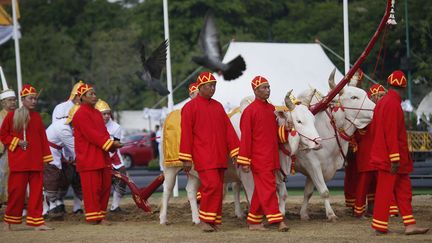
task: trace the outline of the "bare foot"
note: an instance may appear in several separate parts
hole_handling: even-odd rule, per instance
[[[216,230],[208,223],[204,222],[200,222],[200,227],[203,232],[213,232]]]
[[[279,223],[278,231],[281,232],[286,232],[290,229],[289,228],[285,223],[286,222],[282,221]]]
[[[12,229],[11,224],[4,222],[3,223],[3,230],[6,231],[12,231]]]
[[[409,225],[405,227],[405,235],[423,234],[427,233],[429,230],[429,228],[423,228],[419,227],[414,224],[413,225]]]
[[[110,226],[113,224],[111,222],[105,219],[104,219],[102,220],[101,220],[99,224],[102,225],[106,226]]]
[[[215,231],[221,231],[221,230],[218,225],[214,224],[211,224],[211,225]]]
[[[383,231],[375,230],[375,235],[378,236],[382,236],[387,234],[387,231]]]
[[[48,226],[44,224],[39,226],[38,226],[33,229],[36,231],[41,231],[54,230],[54,228],[48,227]]]
[[[364,214],[360,216],[355,216],[359,219],[364,220],[369,220],[369,218],[365,215]]]
[[[268,229],[264,227],[265,226],[261,223],[262,224],[249,224],[249,230],[254,231],[267,231]]]

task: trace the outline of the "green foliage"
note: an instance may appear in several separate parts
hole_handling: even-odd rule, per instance
[[[144,43],[148,54],[164,40],[162,0],[147,0],[142,3],[136,0],[120,0],[113,3],[105,0],[20,0],[21,17],[20,21],[22,36],[20,41],[23,81],[45,89],[40,99],[41,111],[50,113],[56,104],[66,99],[73,84],[80,79],[95,85],[99,97],[108,101],[114,110],[131,109],[138,109],[155,104],[161,97],[150,90],[135,74],[141,67],[139,52],[140,45]],[[297,1],[275,0],[234,0],[230,1],[210,0],[169,1],[170,31],[170,44],[173,79],[173,86],[177,85],[198,67],[191,60],[192,56],[201,54],[197,39],[203,23],[205,13],[210,9],[214,12],[222,45],[228,44],[233,38],[237,41],[312,43],[317,39],[342,55],[343,49],[342,1],[310,0]],[[432,27],[432,5],[421,1],[408,1],[411,55],[410,64],[413,81],[414,106],[431,89],[432,65]],[[402,61],[406,56],[405,1],[397,1],[396,12],[397,27],[388,30],[382,50],[384,64],[379,63],[374,74],[377,55],[380,48],[379,42],[361,67],[365,72],[383,82],[392,70],[407,67]],[[351,63],[359,57],[375,30],[384,11],[385,1],[367,0],[355,0],[349,4]],[[11,86],[15,88],[15,59],[13,42],[9,41],[0,47],[0,61]],[[176,102],[187,97],[186,85],[173,95]],[[343,70],[343,63],[329,53],[328,55],[339,68]]]
[[[153,159],[149,162],[149,163],[147,167],[147,170],[159,171],[160,170],[159,159],[157,158]]]

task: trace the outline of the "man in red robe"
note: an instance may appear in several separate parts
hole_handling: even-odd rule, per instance
[[[34,226],[36,230],[51,230],[52,228],[46,226],[42,214],[42,205],[43,199],[42,195],[43,177],[43,165],[53,160],[49,147],[47,138],[41,116],[35,110],[38,96],[35,88],[29,85],[24,85],[20,94],[22,99],[23,107],[8,113],[1,127],[0,134],[0,140],[8,149],[9,166],[10,170],[8,185],[9,198],[4,218],[4,226],[5,230],[12,230],[11,224],[22,224],[22,214],[24,207],[27,185],[29,185],[29,198],[27,208],[26,224],[30,226]]]
[[[244,172],[248,173],[251,167],[255,186],[247,219],[250,230],[266,230],[262,223],[264,214],[270,224],[274,224],[279,223],[279,231],[287,231],[288,228],[284,221],[284,217],[279,210],[278,200],[276,192],[276,182],[275,171],[280,169],[279,155],[278,150],[278,134],[281,129],[278,126],[275,114],[274,115],[275,107],[267,101],[270,95],[270,86],[266,78],[257,75],[252,81],[252,87],[255,95],[255,99],[242,113],[240,124],[241,136],[239,155],[236,162],[241,165]]]
[[[73,118],[72,123],[74,130],[76,161],[77,170],[80,174],[85,212],[86,221],[93,224],[105,224],[109,225],[105,217],[109,199],[111,186],[111,162],[108,151],[114,152],[116,149],[121,147],[120,143],[111,139],[104,122],[102,115],[99,110],[95,109],[94,107],[98,99],[94,90],[89,84],[83,84],[79,87],[77,92],[81,100],[81,106],[76,112]]]
[[[356,165],[358,173],[357,179],[356,196],[354,208],[354,215],[357,217],[362,217],[366,211],[367,206],[371,209],[374,198],[376,183],[376,170],[370,162],[370,154],[374,137],[372,131],[375,129],[372,127],[376,126],[376,120],[373,119],[371,123],[364,129],[360,131],[356,137],[358,144],[358,150],[356,154]],[[386,93],[386,92],[383,86],[378,84],[374,84],[374,85],[370,87],[368,94],[370,99],[376,104]],[[367,197],[368,205],[366,204],[366,199]],[[397,211],[397,205],[396,208]]]
[[[239,141],[234,129],[222,105],[217,101],[211,98],[215,94],[216,82],[215,76],[208,72],[203,72],[199,76],[196,82],[199,94],[182,108],[181,117],[181,136],[179,158],[183,162],[185,171],[188,172],[191,168],[193,160],[195,170],[198,172],[201,183],[201,192],[202,196],[200,204],[199,216],[201,221],[200,225],[202,230],[206,232],[212,232],[219,229],[215,226],[222,223],[222,216],[223,182],[224,172],[227,167],[227,160],[229,156],[233,158],[237,157],[238,151]]]
[[[401,96],[405,89],[407,82],[405,75],[402,71],[396,70],[388,78],[389,88],[388,93],[379,101],[375,109],[374,116],[376,124],[372,131],[374,135],[373,142],[374,146],[371,149],[371,162],[377,170],[377,183],[372,225],[377,233],[387,233],[388,228],[389,209],[393,193],[395,195],[396,201],[405,226],[405,234],[425,234],[430,229],[418,227],[412,213],[412,189],[409,174],[413,169],[413,163],[408,150],[407,136],[404,119],[404,115],[401,106]]]

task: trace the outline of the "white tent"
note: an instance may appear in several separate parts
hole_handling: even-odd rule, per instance
[[[226,108],[238,106],[242,98],[252,95],[251,80],[258,75],[264,76],[268,79],[271,86],[271,91],[270,100],[274,105],[281,105],[288,90],[293,89],[293,94],[297,95],[311,86],[317,89],[324,94],[329,90],[328,85],[328,79],[329,75],[335,66],[327,56],[319,44],[314,44],[268,43],[246,42],[231,42],[223,61],[228,62],[238,55],[242,55],[246,63],[246,69],[242,76],[237,79],[230,82],[224,81],[222,76],[215,74],[218,81],[216,88],[216,92],[213,98],[222,103]],[[343,76],[338,70],[335,77],[336,83],[340,81]]]
[[[429,121],[429,117],[432,113],[432,92],[429,92],[422,100],[419,105],[416,112],[417,117],[418,121],[422,116],[423,115],[425,115],[427,120]]]

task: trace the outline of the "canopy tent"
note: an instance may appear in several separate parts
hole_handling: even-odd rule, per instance
[[[244,97],[252,95],[251,80],[258,75],[266,77],[269,81],[271,88],[270,100],[273,104],[278,105],[283,104],[284,97],[289,90],[293,88],[293,94],[297,95],[311,86],[315,88],[324,94],[329,90],[328,83],[328,77],[335,66],[325,53],[319,44],[312,43],[310,44],[301,43],[297,44],[289,43],[268,43],[246,42],[231,42],[223,61],[228,62],[240,54],[244,59],[246,63],[246,69],[242,76],[230,82],[224,81],[223,77],[215,74],[218,81],[214,98],[223,104],[226,108],[238,106],[240,102]],[[344,76],[337,70],[335,78],[336,83]]]

